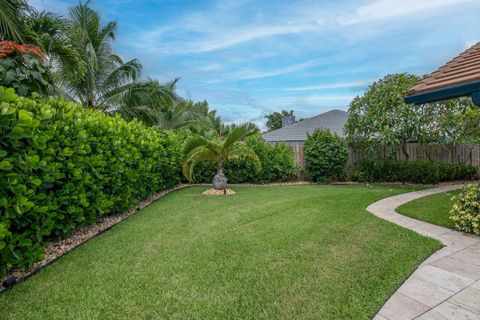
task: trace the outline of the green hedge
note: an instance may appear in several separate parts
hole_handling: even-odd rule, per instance
[[[424,161],[398,161],[392,160],[374,161],[364,160],[359,162],[349,171],[349,179],[362,182],[406,182],[426,184],[436,184],[443,181],[468,180],[472,180],[477,178],[477,171],[475,167],[469,165]]]
[[[26,268],[43,258],[43,243],[48,239],[61,237],[72,232],[75,228],[95,222],[98,217],[127,210],[139,201],[160,190],[171,187],[178,183],[181,163],[180,144],[174,135],[148,128],[136,121],[126,122],[119,117],[112,117],[101,112],[85,108],[81,105],[52,98],[47,100],[18,97],[12,89],[0,88],[0,276],[4,276],[7,270],[14,267]]]
[[[480,184],[471,184],[464,187],[462,191],[458,196],[454,197],[454,204],[450,214],[450,218],[453,222],[456,229],[463,232],[477,234],[475,235],[480,235]]]
[[[348,158],[348,149],[344,140],[328,131],[320,130],[316,130],[311,134],[309,134],[304,146],[305,172],[307,180],[310,180],[316,182],[328,182],[343,177]]]
[[[262,184],[266,183],[290,181],[297,178],[299,170],[294,161],[294,154],[291,148],[282,143],[271,145],[258,136],[247,138],[246,143],[255,151],[261,162],[261,169],[257,171],[252,160],[248,158],[225,161],[224,172],[228,179],[228,183],[258,183]],[[215,173],[215,164],[208,162],[200,162],[195,168],[193,178],[194,182],[199,183],[211,183]]]

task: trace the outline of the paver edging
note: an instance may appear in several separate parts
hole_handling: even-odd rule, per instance
[[[367,211],[385,220],[434,239],[441,241],[445,246],[428,257],[396,291],[381,308],[374,319],[430,319],[438,317],[444,319],[457,319],[457,316],[466,314],[473,315],[476,319],[480,319],[480,310],[468,308],[469,304],[461,305],[455,301],[455,297],[466,289],[473,290],[480,286],[480,264],[476,264],[480,259],[480,237],[463,233],[398,214],[395,209],[405,203],[422,197],[458,189],[465,185],[457,184],[422,190],[398,195],[382,199],[368,206]],[[458,262],[459,257],[463,259],[461,264],[464,270],[456,269],[448,264],[448,258]],[[427,295],[420,287],[420,281],[427,283],[431,292]],[[451,296],[443,296],[439,297],[438,293],[447,289],[451,291]],[[447,266],[439,265],[443,260]],[[451,310],[453,305],[456,310]]]

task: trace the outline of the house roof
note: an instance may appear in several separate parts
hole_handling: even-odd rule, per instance
[[[431,102],[464,96],[470,96],[472,93],[480,90],[480,41],[453,59],[413,87],[407,91],[408,96],[404,99],[408,103],[413,103],[418,104]]]
[[[302,120],[291,125],[266,133],[262,134],[263,139],[270,142],[283,141],[305,141],[307,138],[307,133],[311,133],[317,129],[322,129],[331,131],[339,136],[344,137],[343,128],[347,120],[348,114],[346,111],[338,110],[332,110],[316,116]]]

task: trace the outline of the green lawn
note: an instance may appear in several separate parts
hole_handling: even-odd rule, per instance
[[[233,187],[237,195],[224,197],[202,196],[200,187],[185,189],[170,194],[103,234],[88,242],[0,296],[1,319],[288,319],[370,319],[387,299],[423,259],[440,247],[440,243],[377,218],[365,211],[367,205],[381,198],[413,190],[403,186],[327,186],[309,185],[282,187]]]
[[[454,190],[456,191],[447,192],[424,197],[404,204],[397,208],[397,212],[410,217],[434,224],[450,228],[453,228],[453,224],[449,217],[449,213],[453,205],[452,197],[458,195],[462,190]]]

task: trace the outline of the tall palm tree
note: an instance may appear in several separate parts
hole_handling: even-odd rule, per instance
[[[54,75],[59,88],[63,90],[65,96],[77,101],[88,107],[95,108],[110,113],[120,113],[125,119],[139,118],[150,124],[156,124],[153,118],[160,107],[166,103],[171,103],[176,96],[173,91],[175,81],[167,85],[163,85],[154,80],[145,80],[141,79],[142,66],[138,60],[134,59],[124,62],[121,57],[113,53],[112,44],[116,37],[117,23],[113,21],[101,26],[99,13],[90,8],[88,2],[69,9],[69,17],[66,23],[66,31],[71,41],[73,47],[80,57],[80,61],[84,66],[84,73],[73,73],[63,66],[59,67],[58,72]]]
[[[241,141],[247,137],[255,134],[259,131],[256,126],[250,123],[246,123],[238,126],[232,126],[229,131],[225,136],[217,136],[211,139],[198,135],[193,135],[185,140],[183,148],[183,152],[186,159],[183,166],[183,175],[190,181],[192,181],[193,170],[198,162],[205,161],[211,161],[216,163],[216,174],[213,180],[214,189],[223,190],[227,188],[227,179],[223,173],[223,169],[225,161],[245,157],[252,158],[258,170],[260,167],[260,161],[254,150]]]
[[[28,1],[24,0],[0,0],[0,40],[9,40],[17,42],[21,42],[24,41],[24,19],[28,16],[32,9],[28,4]]]

